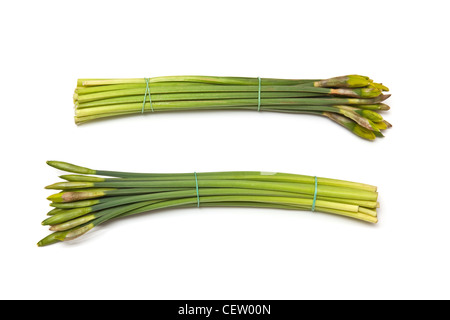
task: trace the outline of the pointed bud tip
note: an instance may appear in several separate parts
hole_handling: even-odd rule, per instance
[[[358,125],[356,125],[352,130],[355,134],[364,139],[372,141],[376,139],[376,136],[373,131],[369,130]]]
[[[41,247],[56,243],[64,240],[66,236],[67,232],[55,232],[50,234],[44,238],[40,240],[37,244],[38,247]]]
[[[57,194],[53,194],[47,197],[47,200],[54,202],[62,202],[62,199],[63,193],[55,193]]]
[[[382,94],[382,92],[380,89],[371,87],[373,88],[362,88],[360,91],[360,97],[365,98],[374,98]]]
[[[85,174],[95,174],[96,172],[97,171],[91,169],[79,166],[65,162],[51,160],[46,162],[48,165],[60,170],[66,171],[74,173]]]

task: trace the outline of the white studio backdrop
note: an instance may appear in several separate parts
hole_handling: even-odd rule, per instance
[[[0,292],[1,299],[419,299],[449,299],[450,259],[448,255],[450,212],[446,204],[449,188],[447,124],[450,114],[447,96],[449,83],[448,1],[381,1],[375,2],[351,1],[79,1],[25,1],[3,2],[0,6],[1,47],[0,58],[2,177],[0,186],[2,197]],[[57,181],[60,172],[46,165],[45,160],[60,160],[98,169],[149,172],[188,172],[245,170],[286,172],[348,180],[378,185],[381,207],[377,226],[327,214],[263,209],[200,208],[167,210],[111,222],[74,241],[38,249],[36,242],[49,233],[40,223],[49,209],[46,197],[52,193],[43,187]],[[354,73],[366,75],[389,86],[392,96],[387,102],[392,109],[382,114],[393,126],[383,139],[368,143],[325,118],[262,112],[202,112],[154,114],[106,120],[76,127],[73,121],[72,95],[78,78],[129,78],[184,74],[290,78],[324,78]]]

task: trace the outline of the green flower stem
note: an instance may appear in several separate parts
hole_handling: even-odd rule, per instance
[[[286,206],[293,209],[311,211],[311,205],[298,203],[298,201],[294,198],[261,197],[237,196],[220,196],[216,197],[203,197],[200,206],[214,206],[219,207],[228,205],[229,206],[252,206],[257,203],[257,207],[280,208],[285,208]],[[197,206],[197,197],[188,198],[164,201],[149,205],[136,210],[130,211],[122,215],[123,217],[148,211],[173,207],[184,206]],[[369,222],[375,223],[378,221],[375,217],[359,212],[354,212],[327,208],[316,205],[316,211],[319,212],[339,214]],[[105,215],[102,220],[105,221],[110,219]]]
[[[225,179],[228,180],[248,180],[272,182],[289,182],[313,184],[316,178],[312,176],[273,172],[247,171],[230,171],[226,172],[197,172],[198,179],[207,180]],[[193,180],[193,173],[187,173],[162,174],[152,173],[142,173],[124,172],[100,170],[95,170],[97,175],[112,176],[119,178],[103,178],[79,175],[68,175],[60,176],[69,181],[102,182],[127,181],[151,181],[156,180],[160,181],[175,180]],[[354,188],[363,190],[376,191],[377,187],[366,184],[341,180],[318,177],[318,183],[323,185]]]
[[[342,89],[322,88],[310,86],[260,86],[231,86],[201,85],[185,84],[181,83],[177,85],[169,85],[151,86],[152,101],[200,100],[216,99],[257,98],[260,92],[262,98],[284,98],[292,96],[299,96],[299,97],[336,95],[360,98],[373,98],[378,96],[382,93],[381,90],[375,88],[357,89]],[[133,97],[131,101],[135,101],[142,102],[144,96],[146,91],[146,85],[139,88],[130,88],[115,90],[100,91],[92,93],[85,93],[79,92],[74,94],[74,100],[78,103],[78,107],[96,106],[106,104],[114,104],[120,101],[128,101],[126,100],[112,100],[117,98]]]
[[[183,82],[206,83],[224,85],[258,85],[258,79],[249,77],[229,77],[207,76],[164,76],[162,77],[153,77],[148,80],[150,84],[165,82]],[[143,78],[136,78],[134,79],[78,79],[77,86],[92,86],[126,84],[138,84],[145,85],[147,81]],[[267,85],[298,85],[310,83],[313,83],[320,80],[304,79],[287,79],[265,78],[261,78],[262,82]]]
[[[189,99],[190,100],[203,100],[207,97],[212,97],[209,99],[215,99],[222,96],[226,99],[232,99],[240,96],[233,96],[233,94],[251,94],[258,96],[259,86],[228,86],[181,84],[175,85],[171,85],[151,86],[152,101],[181,100]],[[118,90],[112,90],[83,94],[78,93],[74,95],[74,99],[80,104],[87,103],[93,101],[102,101],[107,99],[130,96],[139,96],[141,103],[147,87],[145,85],[138,88],[130,88]],[[298,93],[316,93],[321,96],[325,96],[332,93],[332,89],[326,88],[318,88],[306,86],[261,86],[261,93],[267,96],[271,94],[276,94],[275,96],[282,97],[287,94]]]
[[[119,197],[104,196],[104,197],[99,198],[91,200],[83,200],[71,202],[53,202],[49,204],[57,209],[72,209],[76,208],[89,207],[94,205],[111,201],[119,199]],[[327,197],[321,196],[319,195],[315,198],[322,200],[343,203],[351,204],[368,208],[375,208],[379,205],[377,201],[370,201],[350,199]],[[313,195],[276,191],[259,190],[251,189],[239,189],[242,190],[246,190],[247,195],[253,192],[253,194],[261,194],[266,192],[274,196],[292,196],[309,199],[313,199]],[[65,210],[57,210],[50,215],[58,213]],[[228,188],[224,191],[230,192],[231,188]],[[218,192],[217,187],[213,191]],[[176,191],[180,189],[175,189],[172,191]]]
[[[70,203],[74,201],[93,199],[100,198],[106,196],[119,196],[128,195],[143,194],[159,192],[168,191],[177,191],[184,190],[184,188],[127,188],[123,189],[111,188],[103,188],[108,190],[96,188],[89,189],[81,189],[84,191],[76,191],[76,189],[70,190],[71,189],[51,195],[47,199],[54,202],[51,204],[57,207],[66,203]]]
[[[203,100],[219,100],[242,99],[252,99],[254,103],[258,98],[258,91],[253,92],[224,92],[202,93],[188,93],[152,94],[152,103],[170,101],[183,101],[190,100],[194,101]],[[144,93],[137,95],[126,95],[126,96],[119,94],[118,97],[111,98],[107,98],[100,100],[96,100],[88,102],[82,102],[81,98],[75,102],[77,109],[103,106],[121,104],[140,103],[142,107]],[[327,98],[326,94],[311,93],[305,92],[261,92],[261,99],[275,98],[279,99],[284,98]]]
[[[295,174],[271,172],[253,171],[229,171],[227,172],[201,172],[197,173],[198,178],[203,180],[216,179],[221,178],[242,180],[242,179],[263,181],[282,182],[314,183],[315,177],[311,176]],[[105,176],[125,178],[152,178],[157,177],[162,179],[165,177],[171,177],[167,180],[173,180],[184,179],[189,180],[193,179],[193,173],[143,173],[103,170],[96,170],[83,167],[60,161],[47,161],[48,165],[58,169],[73,173],[90,174]],[[372,191],[376,191],[378,187],[366,184],[335,179],[317,177],[319,185],[340,186]]]
[[[298,193],[310,194],[314,194],[314,184],[291,183],[283,182],[250,181],[244,180],[213,180],[199,179],[198,186],[202,188],[245,188],[265,190],[274,190]],[[138,187],[136,188],[155,187],[196,188],[195,180],[180,180],[158,181],[120,181],[114,182],[59,182],[45,188],[63,190],[66,188],[78,188],[101,187],[129,188]],[[318,195],[341,198],[352,198],[360,200],[364,200],[375,201],[378,193],[374,192],[352,188],[328,186],[318,184]]]
[[[160,111],[174,110],[178,111],[187,110],[199,110],[204,109],[211,110],[211,108],[218,110],[222,108],[226,109],[229,107],[250,107],[257,108],[257,99],[224,99],[204,100],[188,101],[190,100],[168,101],[152,101],[152,107],[155,112]],[[361,98],[271,98],[261,99],[261,107],[269,106],[271,107],[280,106],[319,106],[342,105],[357,105],[362,106],[366,104],[371,105],[380,103],[389,97],[389,95],[381,95],[377,97],[365,99]],[[132,111],[141,114],[143,105],[141,101],[138,103],[133,103],[119,104],[86,108],[77,108],[75,111],[76,117],[92,116],[96,114],[125,112]],[[144,111],[150,112],[151,110],[149,102],[146,101]]]

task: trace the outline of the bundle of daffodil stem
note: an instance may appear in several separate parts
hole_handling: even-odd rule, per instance
[[[171,76],[148,78],[124,79],[78,79],[74,95],[75,113],[75,123],[81,124],[94,120],[110,117],[153,112],[201,110],[250,110],[310,114],[324,116],[343,126],[355,134],[365,139],[373,140],[377,137],[383,137],[381,131],[391,126],[377,111],[388,110],[389,106],[383,103],[390,95],[382,93],[389,89],[380,83],[376,83],[367,76],[349,75],[325,79],[284,79],[204,76]]]
[[[251,171],[225,172],[175,173],[139,173],[101,170],[95,170],[59,161],[48,161],[49,166],[75,174],[60,175],[65,181],[55,183],[45,188],[61,191],[48,197],[53,208],[42,224],[50,227],[53,232],[37,243],[39,247],[79,237],[93,228],[107,221],[132,215],[169,208],[204,207],[245,207],[302,210],[335,214],[357,219],[371,223],[377,223],[378,194],[375,186],[354,182],[294,174]]]

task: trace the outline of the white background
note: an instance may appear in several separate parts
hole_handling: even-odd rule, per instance
[[[450,282],[448,183],[449,61],[448,33],[450,29],[448,1],[175,1],[3,1],[0,7],[1,168],[0,299],[448,299]],[[379,186],[379,224],[372,225],[328,214],[263,209],[211,208],[169,210],[120,220],[103,225],[74,241],[38,249],[35,243],[49,233],[40,223],[49,209],[44,186],[57,181],[58,171],[44,164],[46,160],[62,160],[97,169],[154,172],[173,172],[255,170],[305,174],[367,183]],[[383,115],[393,126],[382,140],[366,142],[325,118],[301,115],[247,112],[198,112],[174,114],[154,114],[102,121],[77,127],[73,121],[72,95],[78,77],[147,77],[184,74],[292,78],[324,78],[354,73],[366,75],[389,86],[393,95],[387,102],[392,108]]]

